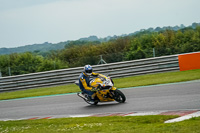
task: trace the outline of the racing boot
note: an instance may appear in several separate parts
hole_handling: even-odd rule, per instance
[[[78,96],[86,100],[88,100],[87,96],[85,95],[88,95],[82,92],[76,94],[78,95]]]

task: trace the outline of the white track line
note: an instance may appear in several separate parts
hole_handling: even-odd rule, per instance
[[[172,111],[151,111],[147,112],[143,111],[145,112],[140,112],[118,113],[110,113],[94,114],[85,114],[69,115],[60,115],[44,116],[34,116],[26,118],[9,119],[9,118],[0,119],[0,121],[6,121],[23,120],[27,120],[42,119],[46,119],[63,118],[68,118],[72,117],[70,118],[81,117],[87,117],[98,116],[96,117],[105,116],[110,116],[120,114],[119,117],[120,115],[123,116],[137,116],[154,115],[163,115],[163,113],[167,113]],[[173,119],[165,121],[164,123],[169,123],[178,122],[193,118],[194,117],[199,117],[200,115],[200,111],[198,110],[199,111],[186,115]],[[176,115],[179,111],[176,111],[178,112],[175,112]],[[184,113],[181,111],[180,109],[180,113]]]
[[[183,121],[189,119],[193,118],[194,117],[199,117],[200,115],[200,111],[190,114],[180,117],[163,122],[166,123],[170,123]]]
[[[68,116],[74,118],[79,117],[90,117],[92,115],[70,115]]]
[[[151,112],[138,112],[131,114],[125,116],[139,116],[152,115],[158,115],[166,111],[153,111]]]

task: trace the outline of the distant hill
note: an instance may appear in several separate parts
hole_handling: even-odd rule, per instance
[[[36,44],[23,46],[14,48],[0,48],[0,55],[7,54],[16,53],[31,52],[47,52],[51,50],[54,50],[63,49],[64,47],[67,43],[68,42],[63,42],[56,44],[54,44],[46,42],[42,44]]]
[[[81,38],[80,37],[79,41],[99,41],[99,38],[96,36],[89,36],[91,37]]]
[[[42,44],[35,44],[23,46],[18,47],[14,48],[0,48],[0,55],[2,55],[14,53],[19,53],[30,52],[43,53],[53,50],[59,50],[64,49],[66,45],[68,45],[70,41],[65,41],[67,42],[62,42],[54,44],[46,42]],[[99,38],[96,36],[91,36],[89,37],[81,38],[77,41],[91,42],[95,41],[104,42],[109,41],[111,39],[117,38],[117,36],[112,36],[114,37],[109,36],[105,38]]]
[[[72,41],[64,41],[66,42],[62,42],[54,44],[46,42],[42,44],[37,44],[29,45],[13,48],[0,48],[0,55],[15,53],[31,52],[42,53],[47,52],[53,50],[59,50],[64,48]],[[176,26],[172,27],[171,26],[159,27],[154,28],[142,29],[133,33],[128,34],[124,34],[119,36],[113,35],[115,36],[110,36],[103,38],[99,38],[96,36],[91,36],[83,38],[81,38],[77,41],[94,42],[92,41],[106,42],[110,40],[117,39],[119,37],[121,37],[135,35],[142,32],[146,31],[151,32],[159,32],[168,29],[176,31],[186,28],[195,28],[200,25],[200,23],[192,23],[192,25],[187,27],[185,27],[182,23],[180,26]]]

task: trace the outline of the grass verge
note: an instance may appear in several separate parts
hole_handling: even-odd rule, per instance
[[[151,85],[160,84],[168,83],[181,82],[187,81],[196,80],[200,79],[200,69],[195,69],[197,70],[180,71],[176,72],[169,72],[163,73],[151,74],[139,76],[129,77],[123,78],[119,78],[114,80],[115,84],[118,88],[132,87],[139,86]]]
[[[137,76],[127,77],[123,78],[119,78],[113,79],[116,87],[118,88],[122,88],[140,86],[151,85],[167,83],[179,82],[186,81],[195,80],[200,79],[200,69],[196,69],[196,70],[183,71],[179,72],[172,72],[162,73],[152,74]],[[0,100],[12,99],[19,98],[29,97],[40,96],[49,95],[62,94],[69,93],[80,92],[79,87],[74,84],[69,84],[71,85],[67,85],[52,87],[42,88],[25,90],[10,92],[8,92],[0,93]]]
[[[60,133],[65,132],[92,133],[96,132],[111,133],[159,133],[163,132],[178,133],[198,133],[200,132],[199,127],[200,121],[200,117],[194,118],[180,122],[176,123],[172,123],[164,124],[164,121],[177,117],[178,116],[163,116],[159,115],[157,116],[129,116],[123,117],[119,116],[107,117],[96,117],[74,118],[62,118],[58,119],[38,120],[31,120],[9,121],[0,121],[0,132],[3,133],[11,132],[16,133],[49,133],[47,132],[53,133],[58,132]]]

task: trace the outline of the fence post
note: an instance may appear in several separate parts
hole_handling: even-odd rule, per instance
[[[56,69],[56,65],[55,61],[53,61],[54,71]]]
[[[100,56],[100,60],[98,64],[107,64],[103,59],[101,54]]]
[[[0,70],[0,77],[2,77],[1,68]]]
[[[8,67],[9,76],[11,76],[11,69],[12,68]]]
[[[153,48],[153,57],[155,57],[155,48]]]

